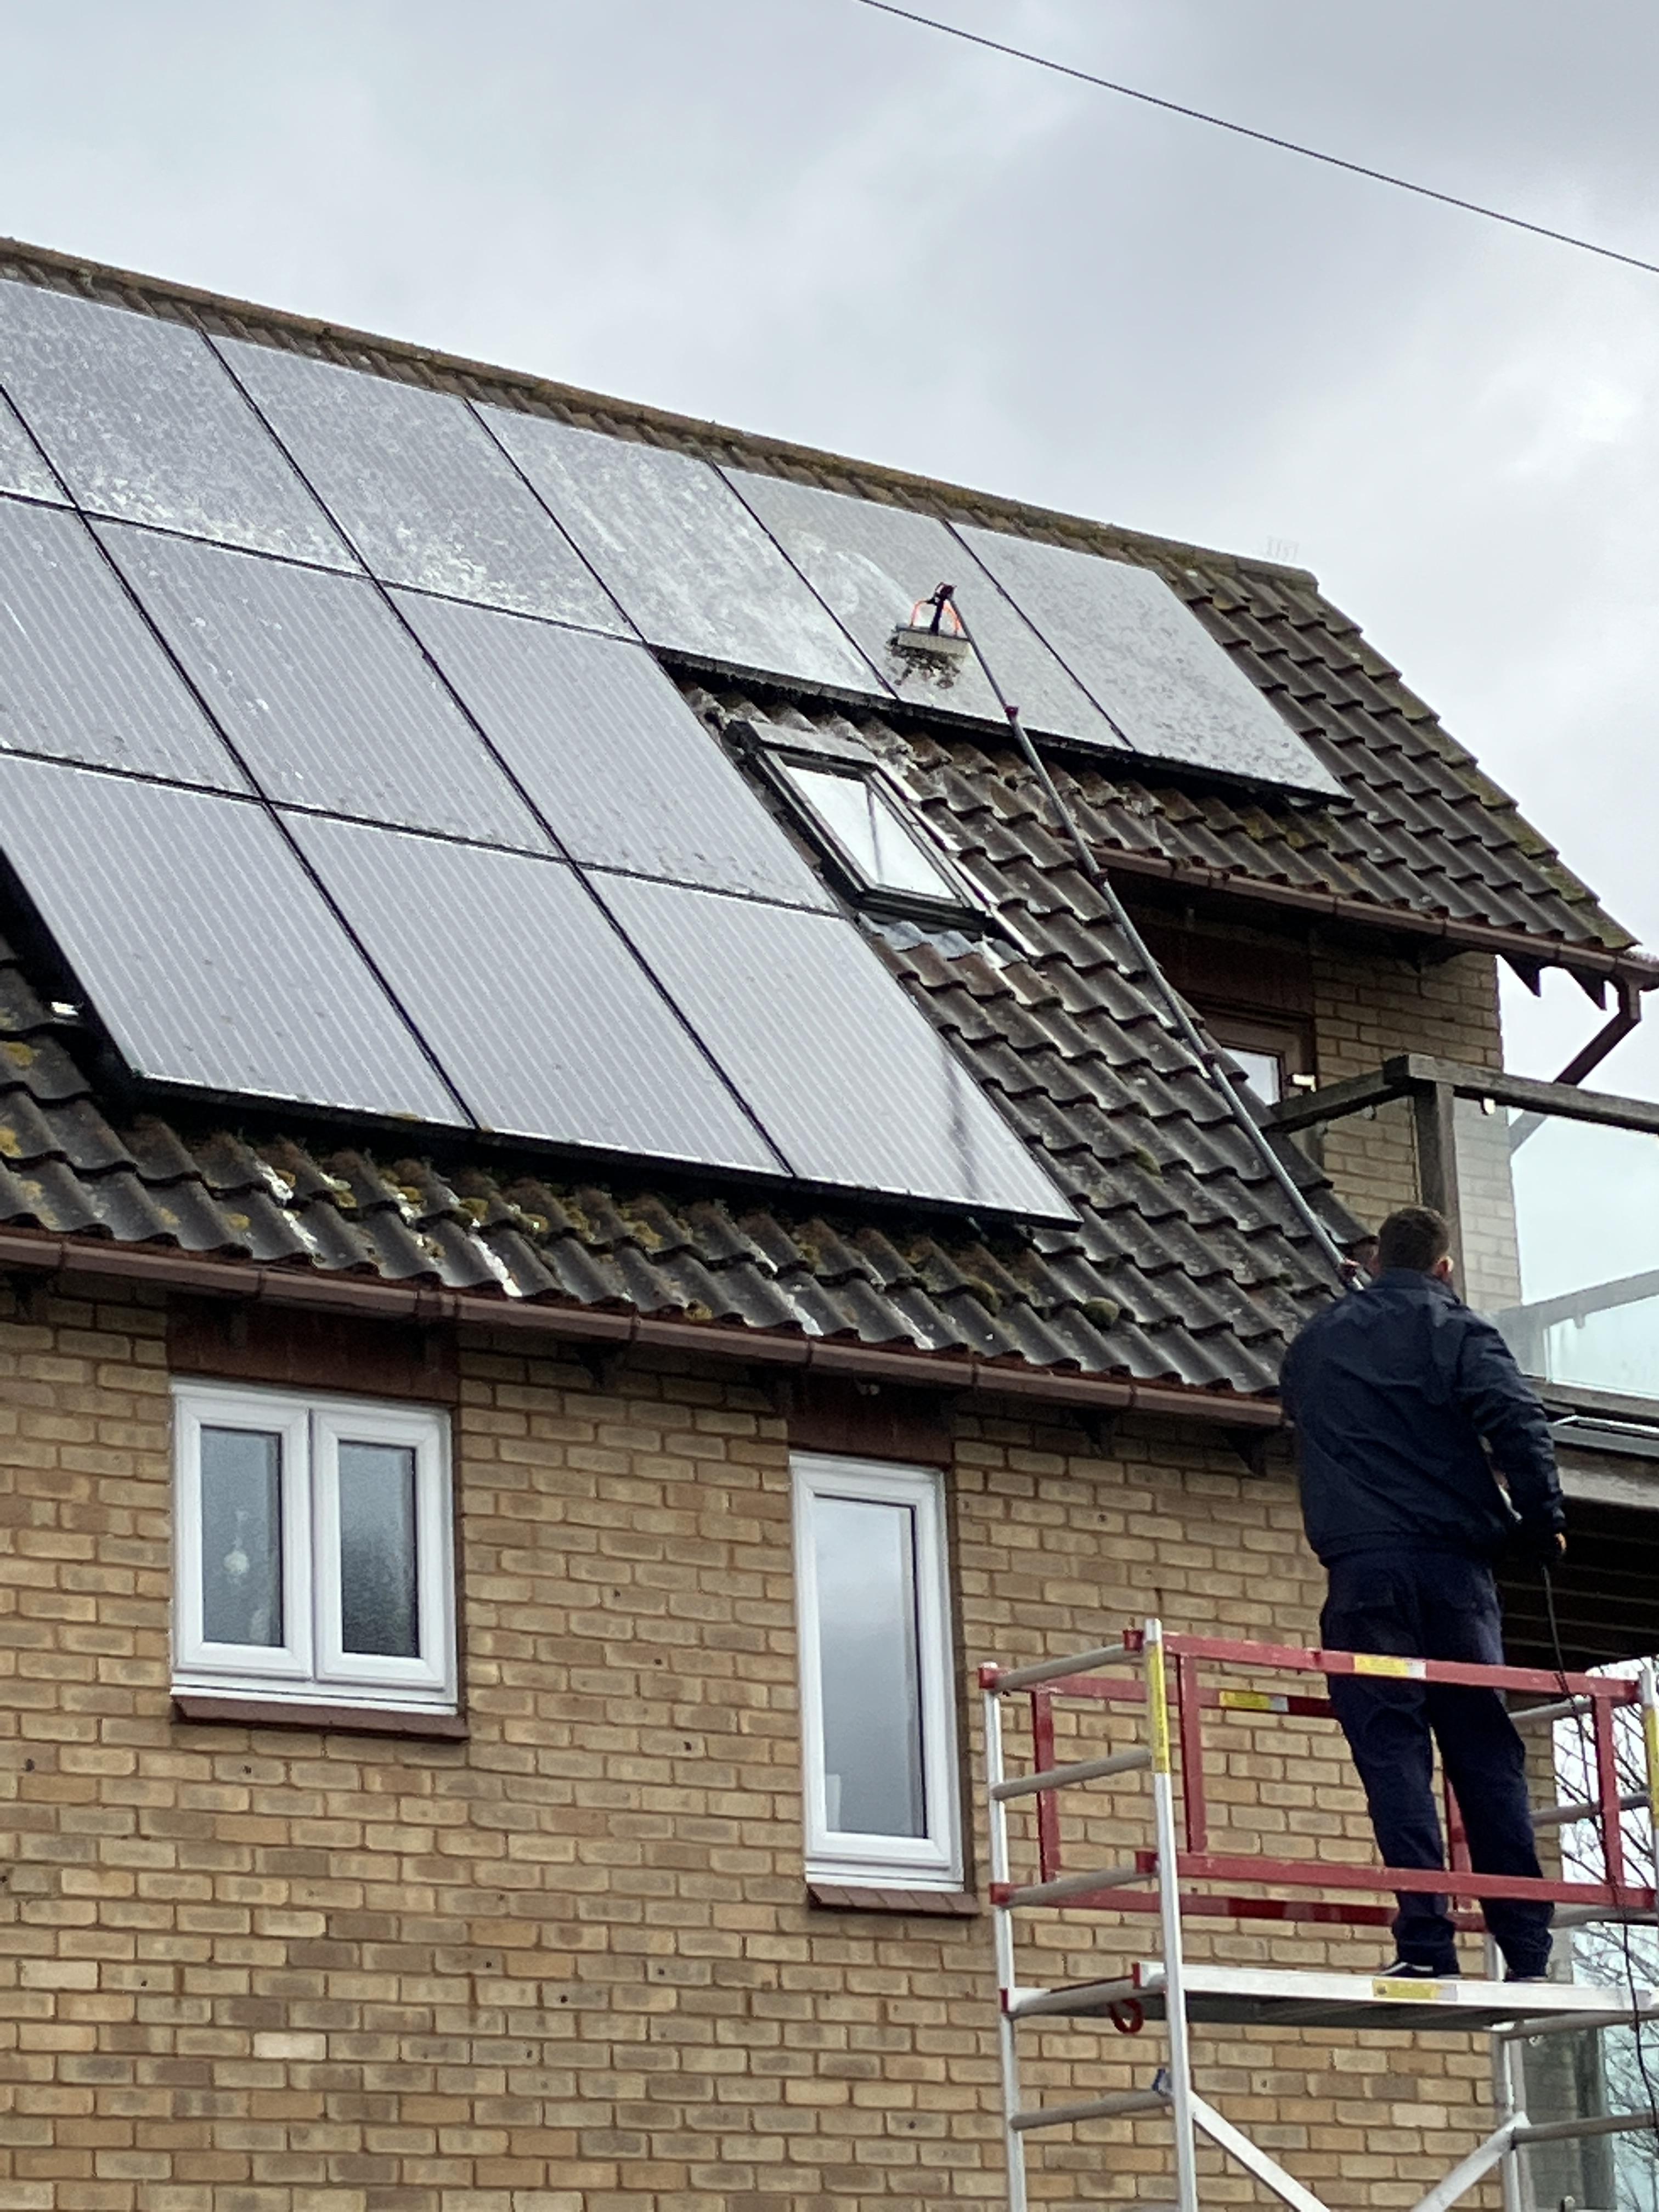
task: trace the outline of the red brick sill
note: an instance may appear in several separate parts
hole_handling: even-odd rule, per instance
[[[471,1733],[466,1720],[459,1715],[416,1710],[394,1710],[326,1703],[303,1703],[185,1692],[173,1695],[173,1716],[181,1722],[359,1734],[444,1741],[465,1741]]]
[[[931,1889],[889,1888],[809,1881],[806,1892],[810,1903],[824,1909],[843,1911],[943,1917],[963,1918],[977,1917],[981,1910],[976,1896],[968,1892]]]

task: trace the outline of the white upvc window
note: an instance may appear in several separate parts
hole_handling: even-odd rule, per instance
[[[175,1497],[173,1685],[176,1691],[300,1702],[454,1711],[457,1696],[447,1419],[429,1409],[203,1382],[174,1385]]]
[[[807,1874],[815,1880],[879,1887],[956,1887],[962,1877],[956,1717],[942,1477],[939,1471],[832,1456],[798,1455],[793,1462],[797,1610],[801,1674]]]

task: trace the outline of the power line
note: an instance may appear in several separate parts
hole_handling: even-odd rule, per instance
[[[890,0],[858,0],[859,4],[1031,66],[1404,191],[1651,274],[1659,275],[1659,264],[1518,216],[1124,84],[896,5]]]

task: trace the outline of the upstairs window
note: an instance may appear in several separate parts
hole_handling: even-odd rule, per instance
[[[940,1474],[934,1471],[819,1455],[797,1457],[793,1468],[808,1878],[840,1884],[947,1888],[961,1881],[957,1744]]]
[[[1312,1054],[1308,1026],[1294,1020],[1258,1017],[1200,1003],[1200,1009],[1212,1036],[1264,1105],[1278,1105],[1291,1090],[1312,1085]]]
[[[456,1699],[447,1421],[436,1411],[345,1400],[325,1400],[203,1382],[175,1387],[175,1513],[174,1691],[300,1703],[454,1711]]]
[[[780,757],[772,764],[782,787],[857,891],[906,906],[978,910],[977,896],[940,848],[874,768],[862,769]]]

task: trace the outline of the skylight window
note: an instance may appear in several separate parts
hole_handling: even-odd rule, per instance
[[[872,772],[781,760],[776,765],[792,793],[803,804],[856,884],[865,891],[883,893],[907,902],[917,900],[958,908],[973,902],[966,887],[921,829],[908,823],[900,805]]]

